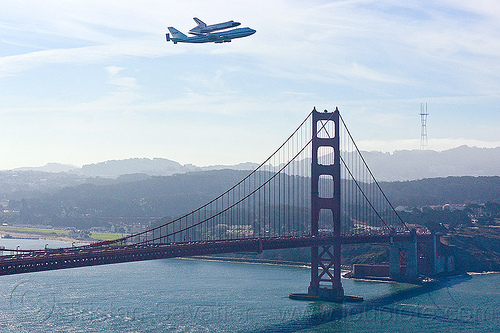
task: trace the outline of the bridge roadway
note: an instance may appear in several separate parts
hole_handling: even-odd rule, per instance
[[[44,251],[32,251],[21,254],[0,256],[0,275],[8,275],[51,270],[129,262],[180,257],[242,252],[261,252],[266,250],[334,245],[337,241],[343,244],[380,243],[401,242],[407,242],[411,240],[411,234],[382,235],[344,236],[339,237],[328,236],[277,237],[216,241],[184,242],[180,243],[132,245],[109,247],[100,247],[92,246],[72,248],[48,249]],[[419,240],[431,235],[418,235]]]

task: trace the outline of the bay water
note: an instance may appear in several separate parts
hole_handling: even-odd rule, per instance
[[[454,276],[430,287],[421,288],[406,284],[366,281],[342,280],[346,294],[364,296],[364,303],[339,303],[296,301],[288,299],[288,293],[306,293],[310,278],[310,270],[304,267],[183,259],[165,259],[148,261],[50,271],[0,277],[0,332],[309,332],[407,332],[499,332],[500,323],[500,273]],[[42,240],[0,239],[0,244],[8,248],[41,249],[45,246],[53,248],[71,245],[67,243]]]

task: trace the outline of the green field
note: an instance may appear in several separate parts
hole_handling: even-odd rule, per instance
[[[91,232],[90,237],[93,239],[106,241],[109,240],[113,240],[121,238],[125,236],[126,235],[121,234],[111,233],[101,233]]]

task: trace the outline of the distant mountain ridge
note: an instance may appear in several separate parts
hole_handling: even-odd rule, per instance
[[[53,173],[67,173],[85,177],[121,178],[126,175],[140,174],[150,176],[167,176],[189,172],[229,169],[236,170],[252,170],[259,166],[259,164],[250,162],[241,163],[233,165],[214,165],[201,167],[191,164],[187,164],[183,165],[175,161],[163,158],[131,158],[120,160],[110,160],[102,162],[83,165],[80,169],[78,166],[56,163],[49,163],[40,167],[22,167],[13,169],[13,171],[29,171]]]
[[[93,177],[97,176],[102,177],[116,178],[120,176],[129,174],[140,173],[154,176],[161,175],[171,175],[177,173],[183,173],[194,170],[197,168],[189,165],[184,166],[177,162],[168,159],[160,158],[155,158],[151,159],[147,158],[129,158],[131,159],[119,160],[110,160],[103,162],[92,164],[83,165],[79,172],[82,176]]]
[[[362,152],[363,155],[368,165],[377,179],[383,181],[397,181],[454,176],[500,176],[500,147],[492,148],[467,147],[466,145],[439,152],[430,150],[403,150],[392,153],[373,152]]]
[[[256,168],[258,164],[249,162],[232,165],[216,165],[203,167],[199,167],[192,164],[187,164],[183,165],[175,161],[163,158],[132,158],[123,160],[113,160],[92,164],[85,165],[79,170],[73,170],[82,176],[91,177],[101,177],[116,178],[124,175],[133,174],[145,174],[151,176],[167,176],[189,172],[227,169],[238,170],[251,170]]]
[[[370,168],[377,179],[381,181],[397,181],[454,176],[500,176],[500,147],[494,148],[482,148],[462,146],[440,152],[429,150],[402,150],[391,153],[385,153],[377,151],[363,151],[362,153]],[[50,163],[42,167],[24,168],[18,168],[14,170],[23,171],[64,172],[86,177],[117,178],[124,175],[137,174],[142,174],[150,176],[167,176],[189,172],[227,169],[240,170],[253,170],[260,164],[248,162],[232,165],[216,165],[201,167],[191,164],[183,165],[175,161],[163,158],[131,158],[120,160],[111,160],[98,163],[84,165],[80,168],[70,165]]]
[[[73,170],[78,169],[78,166],[69,164],[53,163],[47,163],[46,165],[38,167],[23,167],[12,169],[15,171],[34,171],[47,172],[54,173],[65,172],[69,172]]]

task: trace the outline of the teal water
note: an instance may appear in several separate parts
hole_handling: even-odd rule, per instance
[[[500,274],[490,274],[454,277],[429,290],[412,290],[410,286],[402,284],[344,280],[345,293],[364,296],[364,303],[339,305],[334,303],[293,301],[286,296],[291,292],[306,292],[310,275],[308,268],[182,259],[170,259],[33,273],[0,277],[0,332],[402,332],[496,332],[500,324]],[[22,248],[42,246],[59,247],[62,243],[42,241],[13,240],[1,240],[0,245],[12,245],[5,242],[22,242]]]

